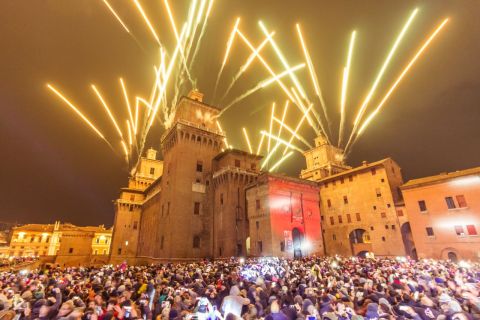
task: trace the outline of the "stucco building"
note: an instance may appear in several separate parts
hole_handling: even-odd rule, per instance
[[[83,227],[57,221],[53,224],[29,224],[13,228],[8,252],[8,256],[13,257],[51,257],[50,262],[62,265],[76,265],[87,264],[93,262],[107,262],[106,258],[109,254],[112,234],[112,229],[108,229],[103,226],[87,226]]]
[[[467,259],[478,260],[480,256],[480,167],[469,169],[411,180],[404,184],[402,188],[405,201],[405,205],[409,215],[415,248],[419,258],[452,259],[450,260]]]
[[[301,171],[301,177],[317,182],[319,187],[321,220],[326,254],[331,255],[338,254],[347,256],[370,253],[381,256],[397,256],[412,255],[413,246],[406,212],[403,203],[400,187],[403,183],[401,168],[390,158],[370,163],[365,162],[360,166],[352,168],[344,163],[344,156],[342,150],[328,144],[325,138],[319,136],[315,141],[315,147],[305,152],[306,164],[306,169]]]

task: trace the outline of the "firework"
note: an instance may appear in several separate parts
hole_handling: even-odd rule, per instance
[[[108,115],[116,129],[119,135],[122,139],[123,141],[123,135],[121,130],[110,109],[101,95],[97,88],[92,83],[91,87],[96,94],[102,105],[106,111]]]
[[[340,112],[341,116],[339,132],[339,137],[338,146],[340,146],[342,142],[343,132],[344,131],[345,113],[346,97],[348,84],[348,80],[349,76],[352,57],[356,34],[356,31],[353,31],[351,35],[350,43],[348,51],[347,61],[346,66],[343,71],[342,88],[341,93]]]
[[[247,143],[248,148],[250,153],[253,154],[253,151],[247,131],[245,127],[242,128],[242,129],[245,139]]]
[[[138,0],[133,0],[138,10],[142,16],[144,20],[150,31],[159,45],[161,45],[160,39],[159,38],[153,26],[149,20],[141,5]]]
[[[329,122],[328,117],[327,109],[326,106],[320,87],[317,75],[314,68],[313,64],[301,31],[300,25],[298,23],[296,26],[298,35],[301,43],[302,48],[307,64],[309,72],[315,91],[316,94],[320,101],[321,106],[325,117],[327,121],[327,123]]]
[[[282,121],[275,117],[274,120],[276,122],[280,125],[280,128],[285,128],[292,136],[300,141],[310,148],[314,148],[313,147],[305,138],[301,136],[292,129],[286,124]]]
[[[288,158],[293,154],[293,151],[291,151],[285,155],[272,166],[269,170],[269,172],[273,172],[276,169]]]
[[[409,28],[409,27],[416,15],[419,9],[414,9],[409,18],[402,29],[400,33],[397,37],[378,74],[367,96],[362,104],[358,113],[355,119],[354,124],[356,126],[358,125],[364,113],[369,102],[373,95],[389,64],[401,41]]]
[[[119,23],[120,23],[127,33],[130,33],[130,31],[126,25],[115,11],[111,5],[109,4],[107,0],[103,0],[103,1],[110,11],[112,13]]]
[[[302,153],[305,151],[303,150],[290,142],[288,142],[281,138],[262,130],[261,133],[262,135],[266,135],[267,137],[277,141],[281,144],[282,144],[289,148],[297,151],[301,153]]]
[[[46,86],[66,103],[69,107],[73,109],[78,116],[101,138],[110,145],[110,144],[106,139],[105,137],[95,126],[76,106],[67,99],[64,95],[51,85],[47,84]]]
[[[237,18],[231,33],[227,42],[227,45],[223,61],[222,62],[216,81],[214,89],[214,98],[216,93],[221,75],[226,64],[236,35],[238,30],[238,27],[240,22],[240,18],[241,17]]]
[[[442,21],[427,39],[406,66],[389,89],[381,101],[375,109],[367,118],[359,129],[358,134],[353,141],[354,142],[358,137],[366,128],[372,120],[379,112],[399,84],[403,78],[421,55],[427,48],[434,39],[443,28],[449,20],[449,18]]]
[[[264,141],[265,135],[261,135],[261,137],[258,145],[256,154],[259,155],[260,155],[261,149]]]
[[[272,105],[271,111],[271,115],[269,128],[269,132],[267,144],[267,152],[270,152],[271,144],[271,137],[273,126],[273,120],[275,116],[275,101]]]
[[[239,69],[233,78],[227,89],[223,95],[221,99],[223,101],[229,93],[230,91],[238,80],[246,71],[250,65],[254,60],[256,56],[256,53],[260,53],[261,51],[268,42],[268,36],[266,39],[262,41],[260,45],[255,49],[253,53],[250,54],[246,61]],[[275,32],[270,33],[271,38],[272,37],[274,36]]]

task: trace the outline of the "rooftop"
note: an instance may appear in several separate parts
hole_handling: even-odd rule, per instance
[[[435,184],[450,180],[461,177],[472,175],[480,175],[480,167],[473,168],[451,172],[446,172],[431,176],[414,179],[410,180],[404,184],[401,188],[403,189],[407,189],[423,185]]]
[[[387,158],[371,163],[364,162],[362,165],[343,171],[340,173],[329,176],[319,181],[320,183],[323,182],[327,182],[343,176],[347,175],[375,167],[381,166],[388,161],[394,161],[390,158]]]

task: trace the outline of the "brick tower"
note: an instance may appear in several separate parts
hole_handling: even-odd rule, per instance
[[[217,128],[215,119],[220,110],[202,102],[204,96],[197,91],[193,91],[186,97],[182,97],[177,105],[176,112],[172,125],[161,137],[161,146],[164,162],[164,171],[160,183],[161,191],[156,199],[146,203],[144,207],[138,253],[138,257],[171,258],[197,258],[208,257],[212,255],[212,228],[211,205],[208,195],[208,191],[211,186],[212,160],[224,147],[223,143],[224,135]]]

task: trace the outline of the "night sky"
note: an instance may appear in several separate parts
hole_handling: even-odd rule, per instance
[[[118,80],[122,75],[131,94],[148,95],[153,79],[153,64],[157,62],[158,52],[155,42],[131,0],[110,0],[113,5],[132,31],[135,38],[126,33],[100,0],[33,0],[29,1],[1,0],[0,8],[0,221],[51,223],[57,219],[83,225],[113,224],[113,200],[117,197],[119,188],[127,184],[128,170],[119,147],[117,155],[44,86],[48,82],[54,84],[84,111],[118,147],[113,126],[89,87],[92,82],[99,87],[119,118],[126,119],[127,114]],[[350,166],[391,156],[403,169],[405,179],[462,169],[480,165],[480,58],[480,0],[429,1],[367,0],[334,1],[240,0],[216,0],[197,62],[192,71],[200,91],[205,92],[205,102],[219,104],[212,100],[214,83],[222,60],[228,35],[237,16],[242,16],[240,27],[257,46],[264,38],[256,22],[261,18],[270,30],[276,30],[275,39],[292,65],[304,62],[294,23],[301,23],[329,110],[333,140],[337,140],[341,76],[351,31],[357,29],[357,42],[353,59],[347,100],[348,124],[352,123],[354,116],[380,68],[394,40],[414,7],[421,9],[384,77],[370,107],[374,107],[425,38],[446,17],[452,18],[446,27],[416,64],[378,116],[354,146],[348,160]],[[283,105],[286,96],[276,87],[272,86],[253,95],[225,113],[221,120],[233,147],[246,148],[240,129],[245,126],[249,131],[254,145],[258,143],[260,130],[267,128],[271,102]],[[161,39],[172,51],[174,40],[162,0],[141,0]],[[222,95],[230,79],[251,52],[238,40],[234,45],[218,91]],[[269,76],[257,60],[221,106]],[[296,176],[305,164],[302,155],[296,154],[281,170]],[[186,17],[187,1],[170,0],[178,24]],[[297,75],[313,100],[314,92],[306,68]],[[148,139],[148,145],[158,149],[162,130],[158,124]],[[265,55],[279,73],[283,69],[270,48],[265,50]],[[299,112],[292,107],[286,121],[293,126],[299,117]],[[300,133],[313,142],[314,132],[305,125]]]

